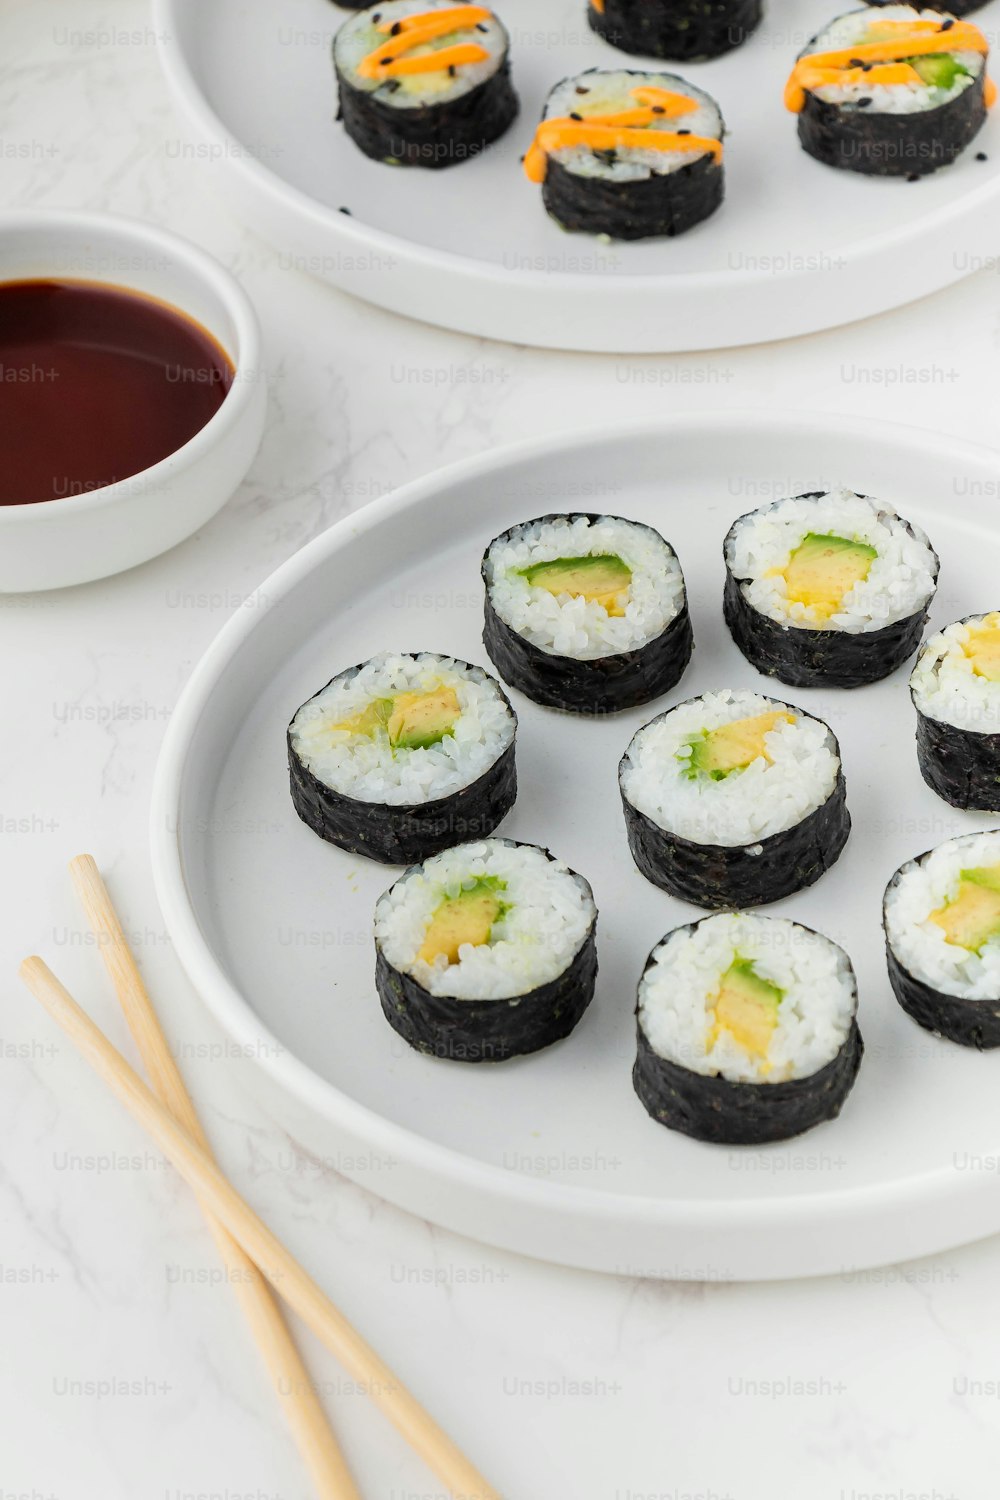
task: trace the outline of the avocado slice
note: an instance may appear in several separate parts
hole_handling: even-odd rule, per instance
[[[461,714],[461,707],[454,688],[442,686],[423,693],[403,693],[373,700],[359,713],[333,726],[336,730],[373,737],[384,731],[392,748],[407,749],[429,748],[453,733],[455,725]]]
[[[1000,615],[994,613],[985,617],[980,625],[970,627],[969,636],[963,647],[966,656],[971,660],[974,673],[991,682],[1000,682]]]
[[[394,700],[391,696],[373,700],[360,712],[332,726],[335,730],[364,736],[373,737],[381,730],[385,730],[392,712]]]
[[[856,584],[866,579],[878,551],[868,544],[831,534],[808,533],[798,547],[793,550],[783,571],[789,601],[813,608],[823,618],[830,618],[839,610],[846,595]]]
[[[394,748],[407,749],[429,748],[454,733],[454,728],[461,714],[461,707],[455,690],[450,687],[441,687],[429,692],[400,694],[395,697],[392,712],[387,725],[390,743]]]
[[[689,742],[691,749],[688,774],[692,778],[704,773],[714,780],[721,780],[733,772],[745,769],[759,757],[771,762],[765,743],[765,737],[781,723],[794,723],[794,716],[782,710],[776,710],[727,723],[707,731]]]
[[[929,86],[945,89],[950,89],[958,77],[969,74],[969,69],[950,53],[940,53],[901,59],[915,69],[923,82]]]
[[[494,925],[509,908],[499,894],[506,889],[506,883],[497,877],[482,877],[457,894],[442,901],[434,911],[417,957],[430,965],[443,953],[449,966],[459,962],[459,950],[464,945],[480,946],[488,942]]]
[[[778,1014],[784,991],[758,974],[752,960],[736,958],[721,979],[719,992],[715,1000],[715,1023],[711,1038],[713,1045],[721,1031],[726,1031],[741,1048],[753,1057],[767,1058],[771,1039],[778,1022]]]
[[[625,612],[618,597],[629,588],[632,577],[632,571],[621,558],[612,554],[602,554],[560,558],[535,564],[519,571],[529,585],[542,588],[554,596],[565,594],[601,604],[611,616],[623,616]]]
[[[1000,935],[1000,865],[967,869],[961,872],[958,890],[954,899],[929,915],[929,919],[942,929],[947,942],[978,953],[989,940]]]

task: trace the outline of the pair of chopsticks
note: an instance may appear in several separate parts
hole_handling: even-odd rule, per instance
[[[95,861],[85,854],[71,861],[70,872],[153,1087],[149,1088],[37,955],[23,961],[19,973],[27,986],[129,1112],[143,1126],[197,1196],[275,1386],[304,1463],[322,1500],[361,1500],[281,1312],[266,1283],[270,1284],[367,1392],[458,1500],[500,1500],[499,1496],[226,1179],[214,1159]]]

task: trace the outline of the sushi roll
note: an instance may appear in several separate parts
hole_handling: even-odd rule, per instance
[[[612,713],[641,704],[670,691],[680,679],[693,653],[693,637],[682,570],[672,547],[653,528],[617,517],[575,513],[553,514],[508,529],[489,544],[482,563],[485,598],[484,646],[503,679],[541,705],[594,715]]]
[[[869,175],[919,177],[951,163],[978,133],[997,94],[986,74],[988,43],[982,32],[972,24],[935,11],[890,4],[860,9],[841,15],[815,36],[796,62],[785,91],[785,104],[798,118],[799,141],[806,152],[826,165]]]
[[[415,1050],[434,1057],[465,1062],[500,1061],[539,1050],[569,1035],[593,998],[598,965],[595,936],[597,913],[590,884],[543,848],[502,839],[491,839],[448,850],[407,871],[378,901],[375,914],[376,986],[388,1024]]]
[[[742,43],[759,24],[762,14],[761,0],[588,0],[588,15],[591,28],[612,45],[627,53],[676,61],[703,60],[731,51]]]
[[[776,901],[814,883],[838,860],[851,828],[838,742],[824,722],[788,704],[752,693],[724,690],[686,701],[653,719],[635,734],[619,766],[619,779],[629,845],[638,870],[654,884],[681,899],[706,908],[751,907]]]
[[[503,135],[518,114],[518,102],[510,77],[508,33],[493,12],[485,6],[454,4],[449,0],[383,0],[345,21],[336,34],[333,51],[340,103],[339,115],[350,138],[368,157],[390,164],[439,169],[468,160]]]
[[[410,864],[462,841],[481,838],[493,831],[514,805],[516,794],[515,747],[516,715],[500,685],[481,668],[431,653],[382,654],[339,674],[298,709],[289,726],[287,740],[292,802],[300,818],[320,837],[348,851],[388,864]]]
[[[893,877],[886,891],[883,911],[889,978],[898,1002],[922,1027],[958,1044],[983,1050],[1000,1047],[1000,830],[957,837],[903,865]]]
[[[708,94],[670,73],[591,70],[562,81],[550,93],[535,137],[523,161],[528,180],[542,185],[543,206],[563,229],[625,240],[678,235],[712,214],[721,204],[724,192],[723,145],[724,124],[717,105]]]
[[[960,619],[931,637],[921,650],[910,679],[911,696],[917,713],[917,745],[919,766],[926,784],[955,808],[1000,812],[1000,611]]]
[[[735,643],[756,670],[792,686],[858,687],[880,680],[900,667],[919,645],[939,573],[939,559],[922,531],[874,499],[842,489],[783,499],[737,519],[723,542],[726,571],[724,615]]]
[[[731,1145],[754,1145],[790,1138],[838,1115],[858,1073],[864,1049],[856,1018],[858,998],[854,971],[846,952],[827,938],[790,920],[726,911],[671,931],[651,953],[638,987],[637,1054],[633,1075],[634,1090],[650,1116],[664,1126],[703,1141]]]

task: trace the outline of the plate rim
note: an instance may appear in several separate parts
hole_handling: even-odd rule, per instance
[[[960,1199],[979,1199],[974,1177],[953,1166],[912,1173],[892,1181],[770,1199],[740,1198],[675,1199],[610,1193],[594,1187],[533,1177],[470,1157],[387,1119],[320,1076],[275,1037],[229,979],[201,931],[194,904],[187,894],[178,836],[185,762],[205,704],[262,619],[332,555],[350,545],[352,539],[429,500],[444,485],[480,479],[521,463],[559,455],[568,449],[665,436],[676,430],[749,432],[770,428],[777,437],[791,428],[828,434],[833,424],[848,443],[880,435],[960,463],[997,468],[1000,456],[991,446],[909,424],[811,411],[778,414],[748,407],[706,410],[563,431],[510,444],[435,469],[348,514],[288,558],[250,593],[213,639],[184,686],[168,725],[155,768],[150,807],[150,844],[155,890],[176,954],[202,1005],[224,1032],[233,1037],[279,1090],[335,1127],[355,1135],[412,1169],[486,1192],[492,1198],[571,1217],[580,1215],[637,1226],[711,1231],[744,1227],[768,1233],[817,1223],[817,1216],[854,1214],[872,1200],[899,1210],[948,1192]]]
[[[692,295],[708,298],[737,294],[752,302],[754,293],[767,288],[790,299],[797,288],[819,292],[823,273],[803,267],[774,270],[744,268],[672,273],[639,273],[613,281],[598,273],[518,269],[427,246],[362,223],[327,206],[252,156],[216,112],[199,82],[180,38],[182,9],[194,0],[152,0],[158,54],[175,105],[204,138],[227,146],[222,167],[256,199],[276,207],[297,224],[318,227],[336,250],[391,256],[423,277],[458,280],[469,289],[549,299],[567,298],[584,314],[596,297],[623,316],[647,311],[651,296],[681,304]],[[705,343],[649,344],[624,331],[622,344],[610,344],[607,338],[587,334],[568,344],[522,331],[512,335],[476,325],[443,307],[439,318],[418,310],[411,315],[442,327],[549,348],[575,348],[600,352],[682,352],[771,341],[837,327],[904,305],[965,279],[977,268],[960,269],[953,264],[949,276],[923,278],[915,289],[902,290],[902,278],[883,277],[886,294],[857,310],[827,313],[814,305],[848,300],[814,296],[794,328],[771,333],[752,320],[748,331]],[[972,188],[947,208],[929,208],[918,221],[888,228],[837,251],[853,288],[866,283],[873,263],[926,244],[933,233],[950,237],[986,215],[989,204],[1000,197],[1000,174]],[[353,281],[340,271],[322,274],[345,289],[395,311],[407,311],[379,298],[375,284]]]

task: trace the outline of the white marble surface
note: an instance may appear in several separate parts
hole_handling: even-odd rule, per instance
[[[238,272],[262,314],[270,369],[270,426],[252,476],[213,524],[173,553],[119,579],[57,594],[0,599],[4,702],[0,797],[5,918],[0,1023],[0,1500],[180,1500],[196,1496],[296,1500],[309,1492],[187,1192],[38,1012],[13,975],[22,955],[39,950],[120,1040],[123,1032],[67,885],[65,861],[88,848],[107,871],[221,1159],[240,1188],[513,1500],[770,1500],[781,1496],[972,1500],[994,1496],[1000,1413],[1000,1300],[995,1242],[847,1279],[774,1285],[666,1284],[565,1272],[465,1242],[397,1211],[293,1154],[204,1045],[209,1033],[172,955],[153,896],[144,835],[150,780],[164,725],[190,668],[231,610],[275,565],[345,512],[446,461],[555,426],[717,405],[878,413],[980,440],[995,439],[1000,278],[986,271],[923,303],[849,329],[786,344],[670,360],[553,355],[473,341],[386,316],[278,266],[276,255],[219,210],[196,165],[177,156],[178,127],[159,76],[151,27],[142,0],[5,0],[0,10],[0,173],[4,203],[117,209],[167,224],[207,247]],[[305,1347],[367,1498],[437,1500],[441,1489],[321,1350]]]

